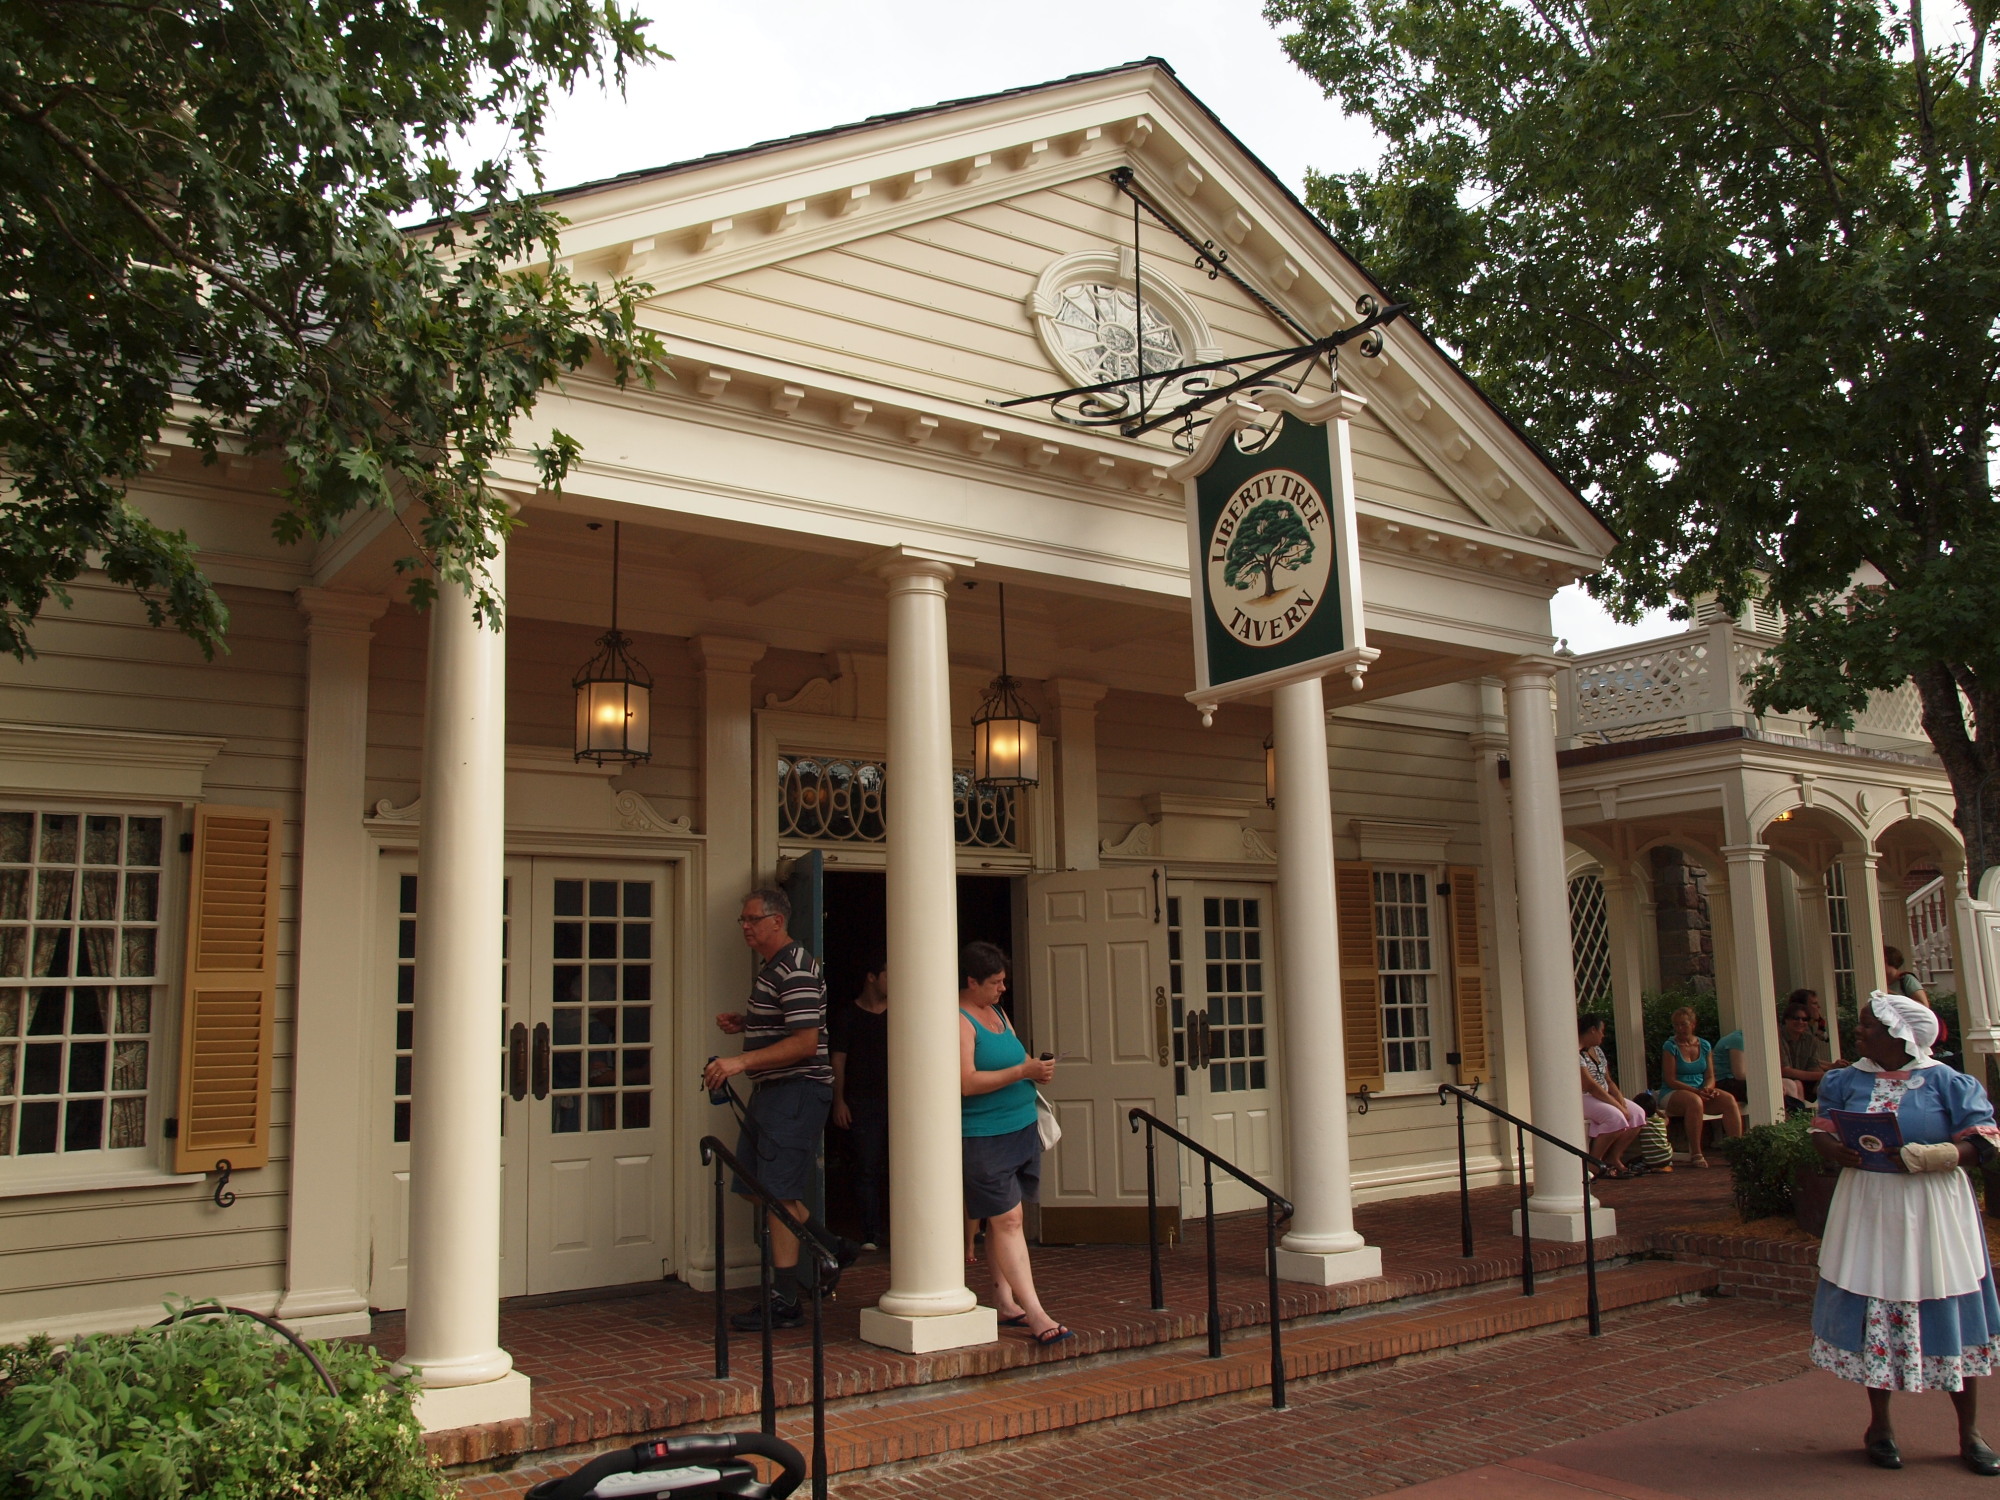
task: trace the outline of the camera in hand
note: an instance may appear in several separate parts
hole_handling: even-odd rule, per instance
[[[731,1101],[733,1091],[726,1080],[721,1087],[716,1089],[710,1089],[708,1093],[711,1103],[718,1106],[725,1106]],[[711,1055],[706,1061],[711,1064],[717,1060],[717,1055]]]

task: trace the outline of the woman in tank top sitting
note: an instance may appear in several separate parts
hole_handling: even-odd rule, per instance
[[[1664,1044],[1662,1054],[1662,1086],[1656,1098],[1663,1114],[1682,1119],[1692,1167],[1707,1167],[1703,1140],[1705,1115],[1712,1110],[1718,1114],[1724,1136],[1733,1137],[1743,1134],[1742,1110],[1735,1098],[1716,1085],[1713,1045],[1696,1034],[1696,1013],[1686,1006],[1672,1012],[1673,1035]]]
[[[1038,1343],[1049,1346],[1072,1336],[1072,1331],[1046,1314],[1035,1293],[1023,1222],[1022,1202],[1038,1195],[1041,1149],[1036,1117],[1036,1085],[1053,1079],[1054,1061],[1031,1059],[998,1004],[1007,987],[1009,966],[1006,954],[992,943],[972,942],[962,950],[960,969],[962,1140],[966,1215],[987,1222],[988,1261],[993,1271],[994,1303],[1003,1325],[1025,1327]]]

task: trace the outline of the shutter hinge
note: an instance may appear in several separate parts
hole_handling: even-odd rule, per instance
[[[179,1117],[166,1117],[163,1122],[163,1137],[168,1140],[178,1139],[180,1124]]]
[[[1437,894],[1443,896],[1450,896],[1452,893],[1452,885],[1448,882],[1438,882],[1434,889]]]
[[[179,851],[184,854],[190,854],[194,851],[195,837],[192,831],[180,833],[179,840]]]
[[[1462,1052],[1446,1052],[1445,1059],[1448,1066],[1458,1067],[1462,1066]]]

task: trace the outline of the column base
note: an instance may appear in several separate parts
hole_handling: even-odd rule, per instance
[[[911,1354],[923,1354],[998,1342],[997,1312],[991,1307],[977,1306],[963,1313],[916,1317],[885,1313],[879,1308],[864,1308],[860,1315],[860,1336],[865,1342]]]
[[[1564,1243],[1581,1244],[1585,1241],[1583,1213],[1580,1208],[1573,1212],[1548,1212],[1530,1209],[1529,1225],[1533,1239]],[[1593,1202],[1591,1218],[1593,1235],[1601,1241],[1618,1233],[1615,1210]],[[1511,1233],[1517,1237],[1521,1235],[1521,1212],[1517,1207],[1511,1215]]]
[[[302,1336],[332,1339],[369,1334],[372,1329],[372,1322],[365,1297],[353,1288],[329,1288],[305,1292],[289,1291],[280,1302],[273,1316]]]
[[[1378,1278],[1383,1274],[1380,1248],[1364,1246],[1358,1249],[1332,1253],[1307,1253],[1280,1248],[1276,1252],[1276,1268],[1279,1280],[1322,1286],[1328,1286]]]
[[[730,1266],[726,1268],[724,1284],[726,1289],[756,1288],[761,1278],[760,1265],[752,1264],[745,1266]],[[713,1268],[698,1268],[690,1267],[682,1273],[686,1285],[699,1292],[712,1293],[717,1285]]]
[[[413,1399],[414,1411],[425,1433],[527,1418],[531,1415],[530,1378],[516,1369],[495,1380],[473,1385],[418,1388]]]

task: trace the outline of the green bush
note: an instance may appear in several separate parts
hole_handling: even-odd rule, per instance
[[[426,1456],[408,1392],[371,1349],[314,1341],[312,1346],[341,1390],[337,1400],[306,1358],[250,1319],[191,1319],[130,1334],[83,1337],[59,1352],[45,1339],[0,1349],[0,1498],[21,1500],[261,1500],[281,1496],[320,1500],[443,1500],[449,1490]]]
[[[1719,1141],[1716,1147],[1729,1162],[1734,1197],[1741,1218],[1747,1222],[1762,1218],[1790,1216],[1795,1208],[1793,1177],[1796,1170],[1821,1170],[1821,1160],[1809,1140],[1810,1116],[1801,1112],[1778,1124],[1749,1127],[1740,1137]]]

